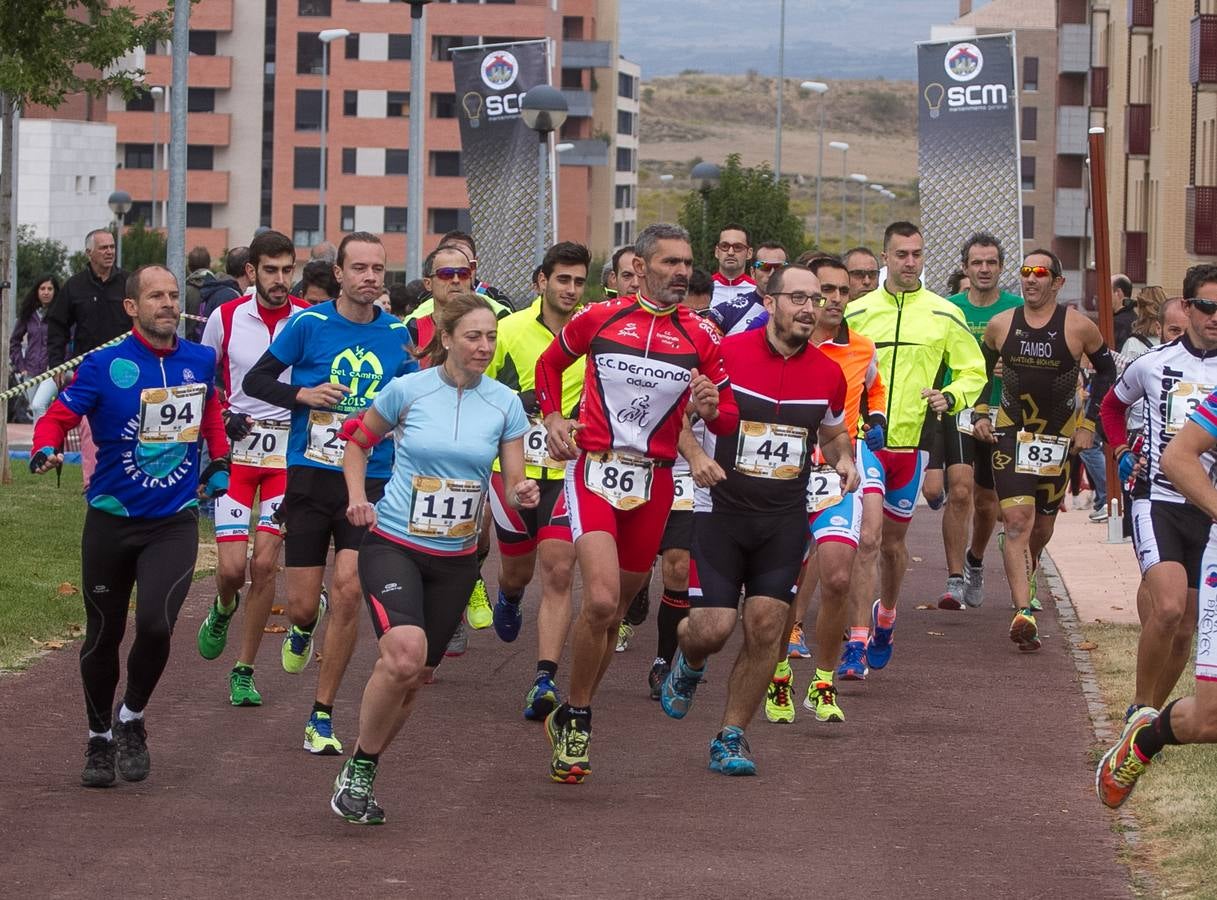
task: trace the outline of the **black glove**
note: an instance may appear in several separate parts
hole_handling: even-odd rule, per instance
[[[253,426],[249,419],[243,415],[226,409],[223,414],[226,434],[231,443],[242,440],[251,433]]]
[[[47,446],[31,454],[29,465],[31,473],[37,474],[38,470],[45,466],[51,456],[57,453],[57,449]]]
[[[529,416],[537,416],[541,413],[535,390],[528,390],[520,393],[519,396],[525,412]]]

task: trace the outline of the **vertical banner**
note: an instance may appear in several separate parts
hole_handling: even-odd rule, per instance
[[[527,127],[520,114],[520,104],[525,93],[534,86],[550,83],[547,39],[507,44],[472,46],[452,49],[463,166],[469,198],[472,229],[478,244],[479,278],[507,292],[518,306],[522,298],[532,299],[530,285],[535,253],[534,241],[538,188],[538,133]],[[546,218],[552,220],[552,202],[546,203]],[[545,190],[552,199],[552,183]],[[554,231],[550,220],[546,233]]]
[[[959,267],[961,246],[974,231],[989,231],[1001,241],[1006,260],[1000,287],[1017,295],[1021,290],[1016,267],[1022,252],[1021,168],[1013,33],[972,37],[968,41],[918,43],[919,129],[919,190],[926,249],[925,281],[932,290],[943,292],[948,275]]]

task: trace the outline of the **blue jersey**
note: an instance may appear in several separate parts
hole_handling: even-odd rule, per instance
[[[396,455],[392,473],[383,498],[377,504],[378,531],[395,540],[441,556],[473,553],[477,545],[481,514],[492,465],[501,443],[522,437],[529,426],[517,393],[485,375],[474,385],[459,391],[447,380],[442,367],[436,366],[392,381],[372,403],[374,411],[396,426],[393,433]]]
[[[757,327],[756,320],[766,312],[759,291],[753,290],[738,295],[731,299],[714,304],[706,315],[716,324],[725,335],[734,335]]]
[[[216,357],[213,349],[180,339],[175,349],[162,357],[132,333],[116,346],[86,356],[73,381],[58,397],[71,412],[87,417],[97,449],[97,464],[86,494],[90,506],[117,516],[160,519],[197,505],[199,478],[199,441],[204,407],[213,400]],[[184,398],[168,406],[156,405],[176,387]],[[162,430],[165,420],[172,420],[173,429]]]
[[[292,367],[291,385],[310,388],[328,382],[351,388],[334,413],[294,406],[288,450],[288,466],[304,465],[341,471],[342,444],[337,434],[342,421],[350,415],[365,410],[394,377],[418,369],[407,349],[409,338],[405,325],[377,307],[375,319],[365,324],[349,321],[338,312],[334,300],[301,311],[292,317],[270,346],[268,351],[283,364]],[[388,442],[378,445],[368,461],[367,478],[389,478],[394,450]]]

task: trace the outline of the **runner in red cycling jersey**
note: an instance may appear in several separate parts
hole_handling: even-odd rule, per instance
[[[685,410],[689,403],[714,434],[733,434],[739,417],[719,351],[719,330],[682,305],[693,265],[688,233],[677,225],[659,224],[645,228],[636,242],[634,267],[640,278],[639,295],[589,306],[566,325],[540,357],[536,372],[536,392],[545,420],[550,456],[568,461],[565,488],[572,533],[584,587],[582,609],[573,627],[569,702],[558,707],[546,720],[547,733],[554,747],[550,777],[559,782],[579,783],[590,771],[591,698],[613,655],[618,624],[646,577],[657,552],[673,499],[672,469]],[[584,397],[577,424],[560,413],[562,371],[587,355]]]

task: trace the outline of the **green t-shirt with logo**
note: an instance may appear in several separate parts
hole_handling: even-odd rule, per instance
[[[996,301],[988,306],[977,306],[968,301],[968,292],[961,292],[946,298],[963,312],[969,328],[979,345],[982,341],[984,333],[991,319],[998,313],[1021,306],[1024,302],[1021,297],[1001,290]],[[997,402],[1001,392],[1001,379],[994,379],[993,392],[990,398],[992,404]],[[947,372],[946,383],[950,383],[951,373]]]

